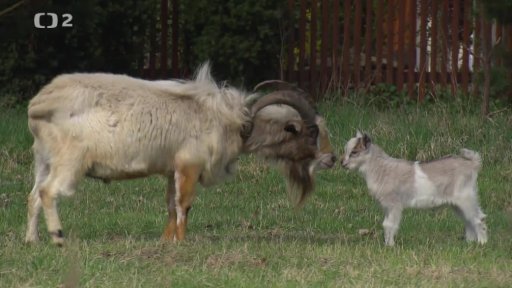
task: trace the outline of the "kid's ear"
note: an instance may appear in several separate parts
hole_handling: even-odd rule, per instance
[[[356,138],[360,138],[364,136],[362,134],[358,129],[356,132]]]
[[[372,142],[371,138],[367,135],[369,134],[364,133],[362,136],[363,140],[363,143],[366,149],[368,149],[370,146]]]

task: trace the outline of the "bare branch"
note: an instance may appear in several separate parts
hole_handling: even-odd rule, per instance
[[[14,10],[20,6],[24,4],[25,4],[25,0],[22,0],[17,3],[16,3],[9,7],[1,11],[0,12],[0,17]]]

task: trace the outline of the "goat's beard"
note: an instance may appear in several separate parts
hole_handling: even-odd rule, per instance
[[[290,200],[295,206],[299,208],[303,206],[305,202],[309,195],[313,192],[314,186],[314,181],[313,172],[310,168],[311,160],[299,161],[279,160],[278,165],[279,169],[285,178],[287,187],[287,193]]]

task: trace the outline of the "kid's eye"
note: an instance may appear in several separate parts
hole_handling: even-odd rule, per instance
[[[352,151],[350,154],[350,156],[354,156],[358,154],[358,152],[356,151]]]

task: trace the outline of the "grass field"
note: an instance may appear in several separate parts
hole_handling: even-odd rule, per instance
[[[374,141],[393,156],[411,159],[426,160],[457,152],[462,146],[480,151],[484,160],[479,182],[481,201],[489,229],[489,241],[484,247],[463,241],[463,224],[448,207],[429,210],[406,210],[394,248],[384,247],[382,227],[383,215],[376,201],[370,198],[361,176],[338,167],[318,174],[316,191],[302,210],[295,211],[288,201],[281,178],[275,171],[252,157],[243,157],[238,175],[232,181],[207,189],[200,189],[191,211],[186,242],[177,244],[160,244],[159,239],[166,220],[164,200],[165,180],[157,177],[106,184],[92,180],[82,181],[75,196],[60,199],[60,215],[68,242],[64,248],[54,247],[50,242],[42,218],[40,227],[41,243],[33,247],[23,244],[26,216],[26,197],[32,186],[31,137],[26,126],[26,113],[23,109],[0,111],[0,287],[73,287],[77,282],[80,287],[427,287],[512,287],[512,152],[512,115],[508,109],[499,111],[483,122],[473,104],[447,104],[441,103],[390,110],[364,107],[350,101],[325,103],[319,107],[329,123],[333,143],[339,152],[358,127],[371,134]]]

